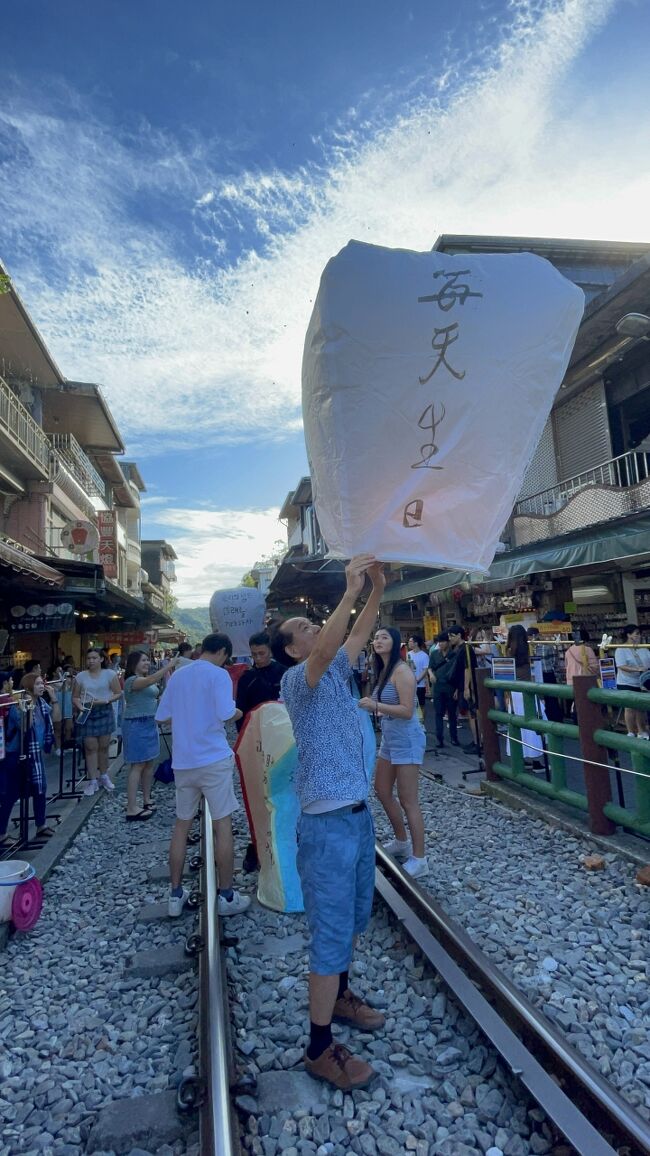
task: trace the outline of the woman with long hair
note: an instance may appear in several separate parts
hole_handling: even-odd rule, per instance
[[[88,781],[83,794],[89,796],[95,794],[101,785],[106,791],[114,791],[114,785],[108,774],[109,750],[111,736],[115,729],[115,717],[112,703],[122,696],[122,690],[118,679],[113,670],[104,668],[102,664],[102,653],[96,649],[90,649],[86,657],[86,670],[77,673],[73,689],[73,705],[79,713],[77,728],[78,736],[83,740]]]
[[[359,707],[374,714],[381,722],[381,740],[375,772],[375,791],[388,817],[394,832],[394,839],[384,846],[388,852],[404,859],[403,868],[410,876],[419,877],[428,873],[429,868],[424,845],[424,824],[418,796],[419,772],[422,764],[426,743],[425,733],[416,715],[416,676],[401,656],[401,639],[398,629],[380,627],[375,634],[372,645],[376,680],[373,694],[359,700]],[[408,839],[405,823],[405,815],[410,834]],[[393,795],[396,785],[398,799]]]
[[[127,783],[127,821],[147,820],[152,817],[154,807],[151,798],[151,789],[155,765],[160,753],[159,732],[155,717],[160,691],[159,684],[170,670],[170,665],[150,674],[150,658],[144,651],[136,650],[129,654],[126,663],[124,683],[124,711],[122,723],[123,757],[130,767]],[[137,793],[140,786],[142,790],[143,808],[138,808]]]
[[[20,683],[20,689],[26,693],[29,712],[25,740],[30,782],[30,792],[33,798],[34,816],[36,827],[36,837],[50,837],[56,832],[46,825],[46,801],[47,785],[42,752],[48,753],[52,750],[55,740],[50,704],[45,699],[45,682],[42,676],[31,673],[23,676]]]

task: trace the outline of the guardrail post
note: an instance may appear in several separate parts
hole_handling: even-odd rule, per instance
[[[486,776],[489,781],[499,781],[499,777],[492,769],[493,764],[501,759],[498,731],[493,721],[488,718],[488,711],[494,707],[494,692],[485,685],[485,679],[490,676],[490,671],[486,669],[479,669],[476,671],[477,679],[479,723],[483,749],[483,754],[486,771]]]
[[[591,702],[587,696],[590,689],[599,685],[596,675],[579,675],[573,679],[576,712],[583,763],[586,793],[587,797],[590,829],[593,834],[608,835],[615,833],[616,826],[604,813],[604,806],[611,802],[611,790],[609,770],[595,764],[608,762],[607,751],[595,742],[594,733],[602,724],[601,710],[598,704]]]

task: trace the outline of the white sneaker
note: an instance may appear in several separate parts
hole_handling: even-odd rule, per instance
[[[99,776],[99,782],[104,789],[110,792],[115,790],[114,784],[107,773],[105,773]]]
[[[93,779],[88,781],[83,791],[83,795],[87,797],[94,795],[99,789],[99,785],[97,779]]]
[[[59,748],[57,749],[55,749],[54,752],[53,752],[56,757],[60,757],[61,755],[61,749]]]
[[[650,733],[648,732],[640,732],[638,736],[641,740],[642,739],[650,741]]]
[[[421,877],[429,873],[429,866],[427,858],[419,858],[411,856],[401,865],[404,871],[414,878]]]
[[[188,889],[183,888],[181,896],[174,896],[170,893],[168,897],[168,916],[171,918],[179,917],[182,913],[183,908],[189,897],[190,893]]]
[[[412,855],[412,845],[410,840],[401,841],[395,838],[390,841],[383,844],[383,850],[388,854],[397,857],[407,858]]]
[[[232,899],[228,900],[220,893],[217,898],[217,912],[219,916],[228,916],[238,914],[244,911],[250,906],[251,900],[249,896],[242,895],[234,889]]]

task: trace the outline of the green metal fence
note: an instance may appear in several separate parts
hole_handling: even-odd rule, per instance
[[[615,718],[624,708],[645,711],[650,710],[650,695],[644,693],[602,690],[594,676],[578,676],[572,686],[492,679],[487,672],[479,672],[479,710],[487,777],[493,780],[502,779],[556,802],[568,805],[588,814],[591,831],[600,834],[612,834],[616,824],[650,837],[650,742],[618,733],[606,726],[602,708],[609,708]],[[630,753],[635,786],[635,804],[631,807],[612,803],[610,779],[610,751]],[[574,702],[577,722],[550,722],[539,717],[538,701],[551,698]],[[540,754],[548,768],[548,778],[541,779],[526,767],[522,734],[526,729],[539,737]],[[493,695],[497,692],[521,692],[524,706],[523,715],[496,709]],[[567,787],[568,761],[575,758],[584,768],[585,793]],[[505,726],[510,740],[510,754],[508,762],[502,756],[497,725]],[[579,743],[580,755],[568,755],[564,745],[569,740]]]

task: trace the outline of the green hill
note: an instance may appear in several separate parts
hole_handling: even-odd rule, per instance
[[[202,605],[202,607],[186,608],[179,607],[174,609],[173,617],[176,625],[187,634],[190,642],[195,643],[200,642],[205,636],[211,632],[211,626],[208,608]]]

